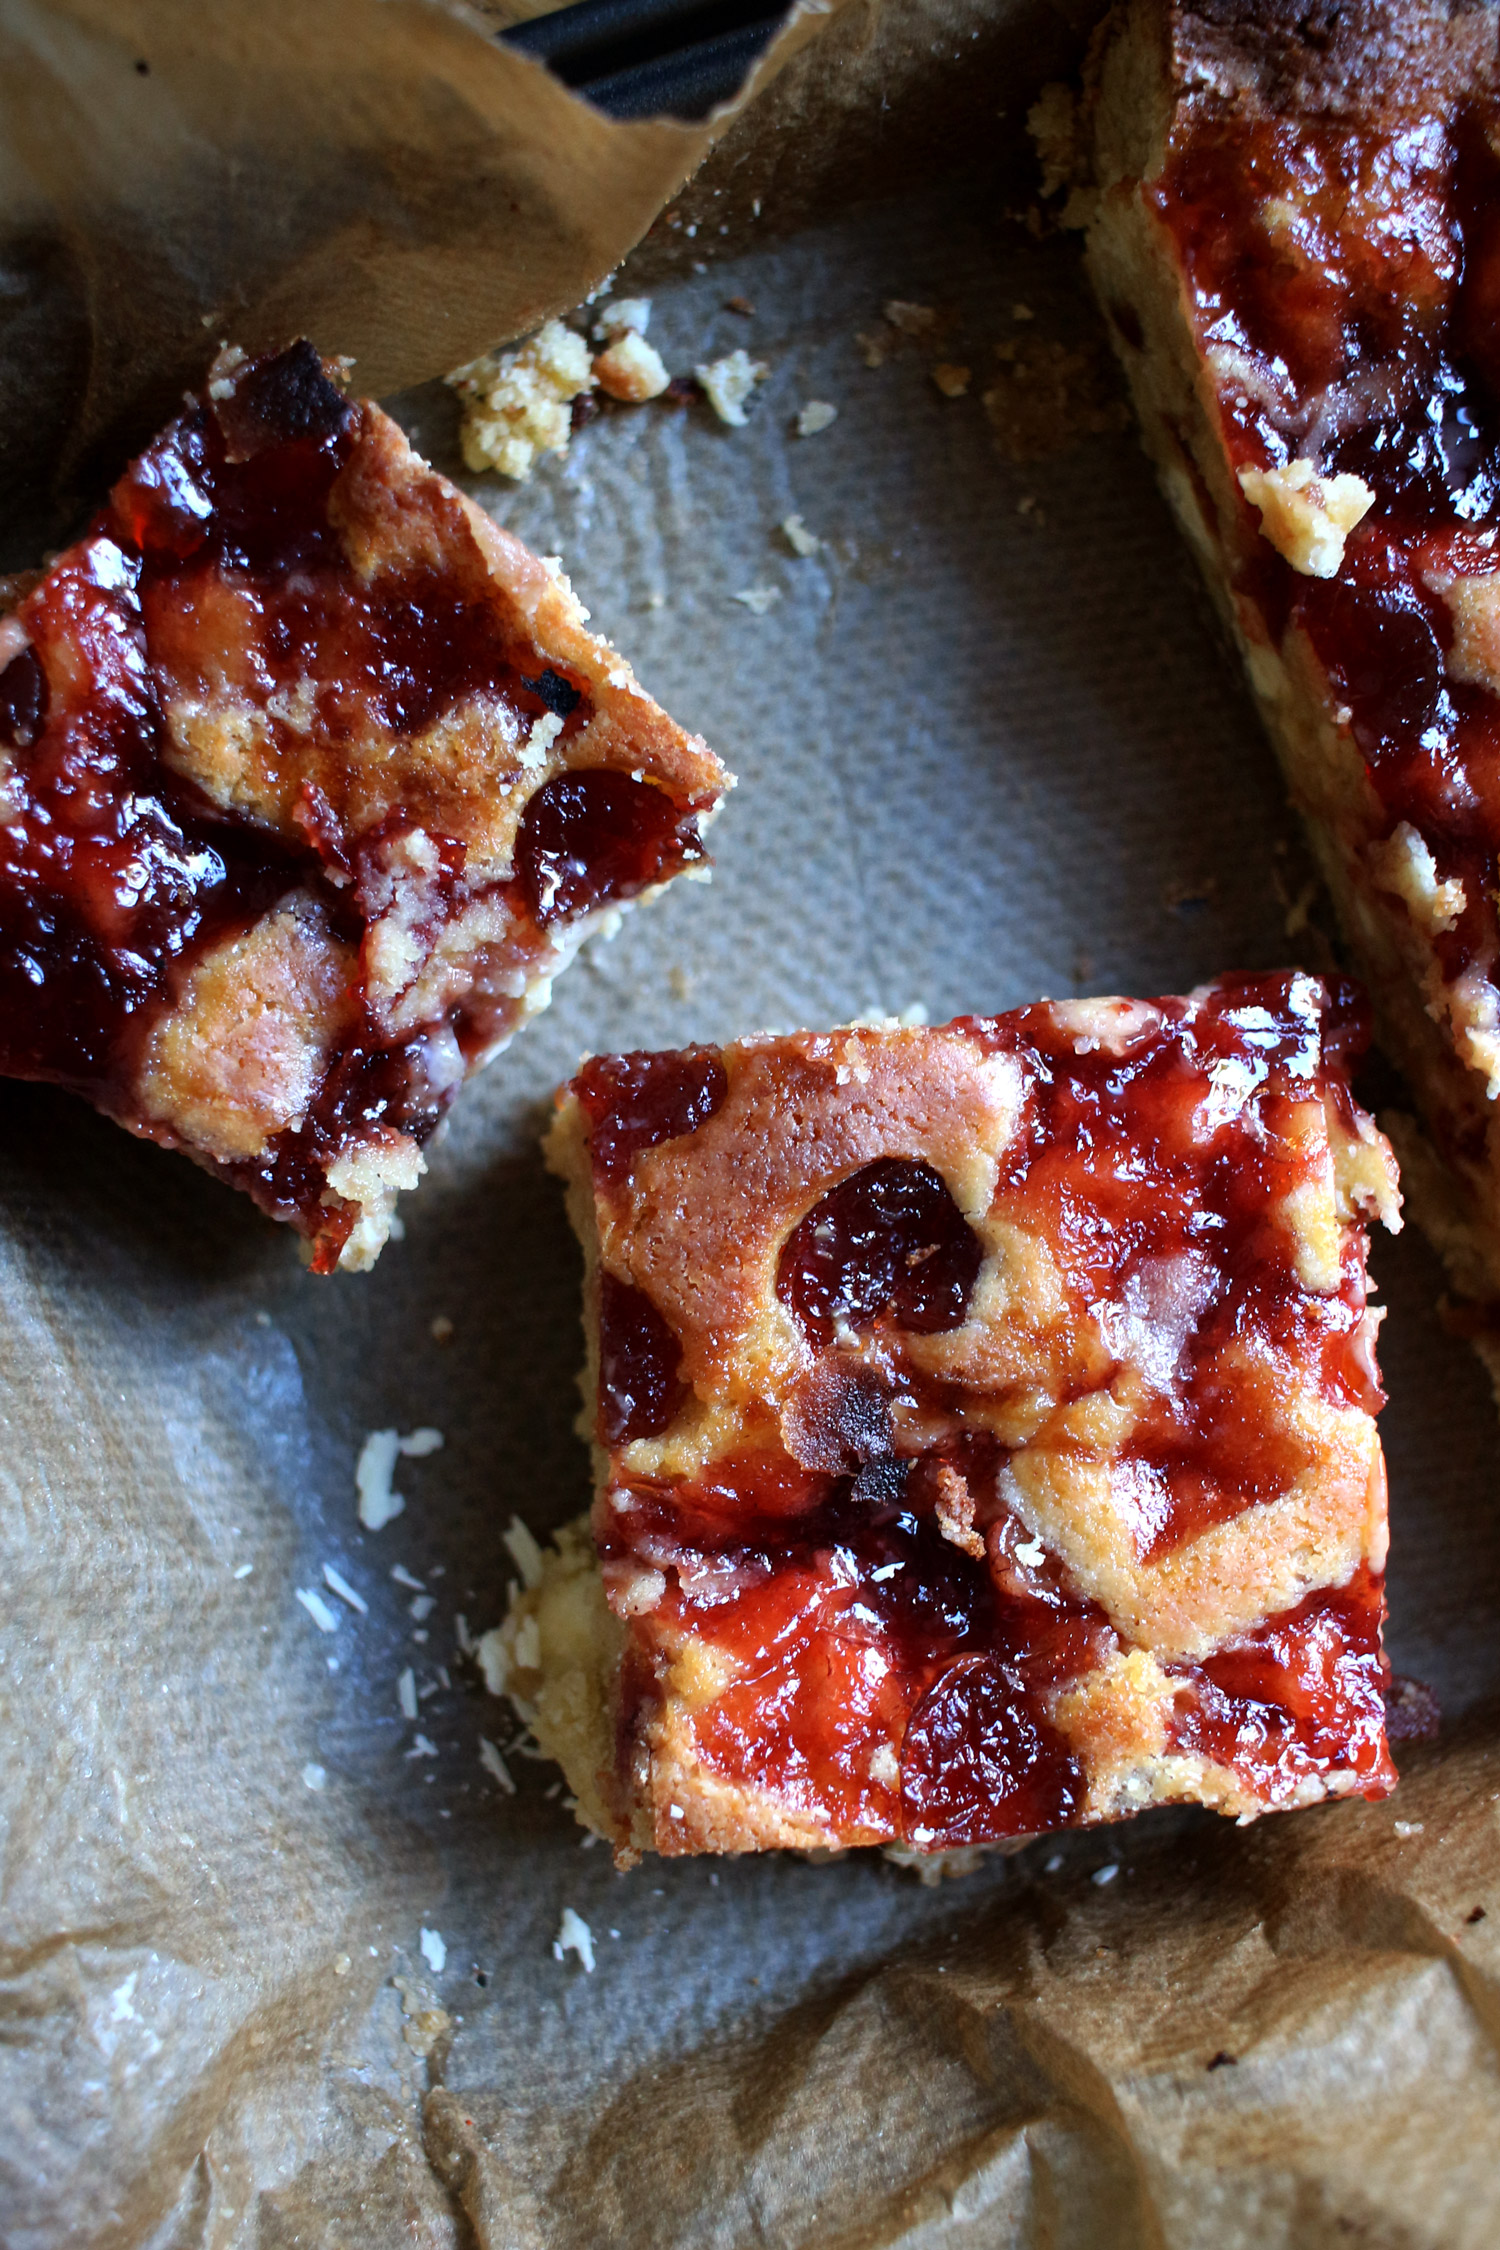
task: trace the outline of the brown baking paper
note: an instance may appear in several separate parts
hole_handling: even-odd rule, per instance
[[[0,32],[0,508],[31,523],[109,474],[203,370],[205,339],[232,336],[249,349],[306,332],[322,349],[354,355],[365,387],[376,394],[436,376],[577,302],[610,272],[703,157],[734,112],[697,126],[664,119],[617,124],[573,97],[541,65],[499,44],[495,27],[543,11],[526,5],[471,8],[449,0],[7,0]],[[774,80],[834,10],[838,0],[795,0],[786,25],[756,68],[737,108]]]
[[[1178,990],[1220,969],[1323,958],[1320,906],[1267,750],[1115,397],[1072,245],[1001,217],[1001,192],[962,174],[769,240],[717,234],[679,205],[681,278],[658,291],[650,333],[675,373],[742,343],[770,367],[743,431],[664,405],[607,414],[525,487],[471,486],[516,532],[566,560],[598,624],[741,775],[716,834],[714,886],[681,885],[563,977],[552,1008],[458,1104],[399,1239],[369,1276],[309,1279],[290,1240],[218,1184],[43,1087],[0,1088],[0,1471],[4,2037],[0,2044],[0,2236],[10,2248],[594,2250],[596,2245],[1099,2250],[1488,2250],[1500,2231],[1500,1661],[1492,1409],[1477,1363],[1438,1323],[1439,1268],[1415,1232],[1377,1242],[1392,1492],[1391,1655],[1442,1697],[1442,1739],[1405,1748],[1396,1798],[1229,1826],[1189,1813],[1048,1841],[933,1890],[876,1856],[645,1864],[623,1877],[581,1833],[463,1651],[504,1609],[513,1513],[544,1535],[588,1498],[576,1413],[578,1259],[536,1143],[550,1093],[585,1048],[661,1045],[924,1004],[934,1019],[1077,990]],[[360,1527],[354,1469],[367,1432],[440,1429],[443,1447],[397,1463],[405,1510],[378,1534]],[[950,12],[921,40],[901,15],[886,47],[896,108],[993,25]],[[422,450],[454,467],[455,401],[434,384],[394,402]],[[1025,363],[1065,406],[1026,425],[1003,390],[1004,451],[980,398]],[[900,345],[880,314],[889,299],[933,307],[935,330]],[[566,1907],[588,1926],[596,1965],[553,1952]],[[749,117],[720,191],[762,172]],[[5,14],[34,40],[82,14]],[[792,434],[810,399],[839,409],[816,438]],[[965,396],[940,394],[934,361],[972,369]],[[800,556],[779,527],[793,514],[821,544]]]

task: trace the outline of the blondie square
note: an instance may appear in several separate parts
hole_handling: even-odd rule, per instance
[[[305,1235],[317,1270],[369,1265],[385,1238],[396,1196],[422,1173],[422,1148],[467,1074],[490,1059],[549,995],[551,978],[600,919],[703,860],[701,829],[729,781],[718,761],[643,694],[625,661],[590,633],[568,583],[429,468],[377,406],[347,398],[310,344],[267,357],[222,353],[203,392],[126,472],[85,536],[12,593],[0,630],[0,1072],[72,1087],[132,1131],[189,1154]]]
[[[937,1028],[861,1027],[587,1061],[561,1097],[548,1148],[586,1252],[587,1391],[598,1489],[590,1525],[574,1525],[528,1570],[486,1664],[566,1772],[583,1818],[623,1855],[894,1844],[934,1853],[1195,1800],[1237,1817],[1390,1787],[1380,1650],[1387,1512],[1365,1221],[1400,1222],[1389,1145],[1351,1098],[1346,1069],[1366,1036],[1352,991],[1289,973],[1215,983],[1186,998],[1052,1003]]]

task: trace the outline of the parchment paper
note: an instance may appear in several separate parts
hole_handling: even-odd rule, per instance
[[[559,1805],[553,1771],[511,1753],[512,1797],[479,1760],[513,1732],[457,1646],[499,1616],[512,1566],[498,1536],[514,1512],[542,1533],[586,1502],[586,1459],[574,1435],[578,1262],[535,1140],[549,1092],[587,1047],[658,1045],[924,1003],[933,1018],[1075,990],[1177,990],[1221,968],[1320,958],[1319,910],[1267,750],[1128,429],[1020,466],[1001,458],[978,395],[997,375],[993,344],[1038,336],[1088,354],[1097,334],[1071,246],[1002,220],[994,191],[956,178],[714,262],[660,292],[651,332],[674,371],[743,342],[773,367],[743,432],[661,406],[607,416],[527,488],[473,488],[542,552],[562,552],[596,619],[683,723],[702,728],[741,776],[718,830],[713,888],[682,887],[568,972],[551,1010],[460,1102],[407,1222],[371,1276],[311,1281],[289,1240],[220,1186],[42,1088],[0,1087],[0,1536],[4,1554],[0,2235],[18,2250],[289,2246],[748,2246],[1274,2250],[1489,2250],[1500,2230],[1500,1664],[1492,1406],[1476,1363],[1438,1324],[1439,1269],[1414,1232],[1377,1243],[1392,1491],[1391,1654],[1442,1696],[1442,1740],[1405,1749],[1396,1799],[1232,1827],[1182,1814],[1061,1840],[930,1891],[875,1856],[611,1868]],[[378,1535],[359,1528],[353,1469],[367,1430],[440,1427],[443,1450],[399,1465],[405,1513]],[[938,306],[950,326],[871,371],[853,340],[893,297]],[[452,468],[453,400],[434,385],[395,402],[422,449]],[[551,1952],[565,1905],[590,1925],[597,1967]],[[936,354],[975,369],[969,397],[943,399],[927,373]],[[800,559],[776,526],[794,510],[824,546]],[[818,438],[790,434],[809,398],[840,409]],[[328,1563],[369,1606],[358,1614],[322,1578]],[[296,1590],[338,1615],[323,1632]]]

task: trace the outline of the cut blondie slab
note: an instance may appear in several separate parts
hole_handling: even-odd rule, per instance
[[[565,1769],[583,1819],[629,1855],[887,1844],[940,1852],[1191,1799],[1239,1817],[1392,1786],[1381,1695],[1386,1498],[1364,1220],[1400,1221],[1390,1147],[1350,1096],[1346,1063],[1365,1037],[1352,992],[1291,973],[1214,984],[1185,999],[1054,1003],[935,1029],[859,1028],[587,1061],[563,1096],[548,1146],[586,1252],[587,1385],[598,1482],[593,1514],[538,1560],[486,1650],[487,1668]]]
[[[1255,692],[1373,1000],[1379,1036],[1412,1085],[1443,1169],[1421,1150],[1419,1206],[1471,1296],[1500,1297],[1500,965],[1495,856],[1500,833],[1500,111],[1496,9],[1455,0],[1391,0],[1313,11],[1284,0],[1128,0],[1102,29],[1080,136],[1093,182],[1087,257],[1166,492],[1243,652]]]
[[[370,402],[349,400],[310,344],[268,357],[222,353],[203,392],[126,472],[86,536],[23,586],[0,625],[0,1072],[70,1086],[133,1132],[188,1153],[303,1233],[317,1270],[369,1265],[384,1240],[396,1195],[423,1171],[421,1150],[467,1073],[488,1061],[548,998],[551,978],[600,917],[703,861],[701,829],[730,780],[717,759],[642,693],[625,661],[595,636],[557,565],[536,558],[412,452],[399,428]]]

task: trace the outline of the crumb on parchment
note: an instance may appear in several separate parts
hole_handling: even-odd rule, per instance
[[[613,342],[631,332],[644,336],[649,326],[653,301],[645,296],[609,300],[596,311],[593,327],[593,336],[601,342]]]
[[[819,551],[821,542],[817,536],[808,530],[800,514],[794,512],[781,519],[779,527],[788,544],[799,557],[809,557]]]
[[[830,402],[822,400],[810,400],[800,409],[796,419],[796,430],[799,437],[807,438],[820,433],[827,428],[837,419],[838,408]]]
[[[767,362],[752,360],[741,347],[713,362],[697,365],[694,373],[717,417],[728,426],[740,427],[746,424],[745,405],[756,385],[766,379],[770,371]]]
[[[551,319],[532,338],[511,351],[481,356],[446,377],[463,401],[462,450],[466,464],[474,474],[491,468],[519,482],[528,478],[537,459],[544,453],[566,454],[571,429],[573,400],[595,386],[588,343],[557,319]]]
[[[624,403],[639,404],[661,395],[667,390],[671,379],[668,370],[655,348],[636,331],[628,330],[613,341],[593,361],[593,372],[598,385],[608,396]]]
[[[972,369],[966,365],[947,362],[937,362],[930,371],[931,379],[942,394],[951,399],[967,395],[972,381]]]
[[[935,307],[892,298],[885,303],[883,310],[885,321],[901,335],[913,338],[929,337],[937,328],[939,315]]]

